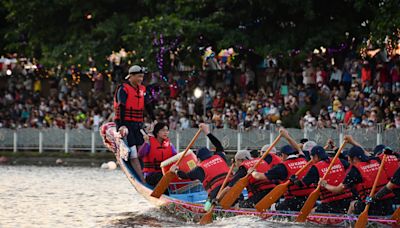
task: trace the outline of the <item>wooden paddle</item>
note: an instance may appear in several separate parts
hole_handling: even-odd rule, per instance
[[[212,223],[213,219],[213,213],[215,206],[215,204],[213,204],[210,209],[201,219],[199,223],[202,225],[203,225],[207,224]],[[232,172],[235,164],[233,161],[232,164],[226,177],[218,192],[217,197],[218,198],[222,191],[225,187]]]
[[[368,213],[370,205],[368,202],[364,210],[359,216],[355,224],[355,228],[365,228],[368,221]],[[385,154],[380,165],[378,172],[375,178],[373,186],[369,196],[370,197],[372,198],[374,196],[377,184],[382,172],[387,155]]]
[[[289,183],[290,185],[290,180],[287,180],[287,181],[283,183],[278,185],[273,189],[262,199],[255,205],[255,208],[260,212],[264,211],[270,208],[272,204],[276,202],[288,189]],[[298,175],[306,169],[313,161],[311,160],[299,170],[294,175]]]
[[[305,222],[307,218],[314,206],[321,193],[320,189],[321,187],[319,183],[317,187],[314,191],[313,191],[307,199],[302,208],[297,218],[296,217],[296,222]],[[322,178],[323,181],[326,178],[334,164],[337,159],[342,151],[346,143],[346,139],[342,144],[334,157],[331,161],[329,166],[328,167],[326,172]]]
[[[251,176],[251,173],[247,173],[247,175],[242,178],[238,181],[235,184],[225,195],[222,199],[221,198],[220,204],[222,208],[227,209],[233,204],[240,195],[245,187],[248,185],[248,179],[250,174]],[[265,160],[265,158],[276,144],[282,136],[282,134],[279,134],[262,156],[258,161],[253,167],[254,171],[264,158]]]
[[[398,207],[394,213],[393,213],[391,218],[392,220],[396,220],[396,223],[399,224],[400,224],[400,206],[399,209]]]
[[[164,193],[167,188],[168,188],[169,184],[175,176],[175,173],[171,172],[172,171],[167,171],[167,172],[158,183],[151,194],[151,196],[158,198]],[[175,165],[179,166],[179,164],[183,158],[195,142],[200,134],[201,133],[201,129],[199,129],[193,138],[184,151],[179,159],[175,164]]]

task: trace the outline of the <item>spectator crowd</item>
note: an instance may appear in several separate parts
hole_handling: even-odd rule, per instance
[[[213,124],[217,128],[269,129],[270,124],[292,128],[312,127],[317,128],[338,128],[339,124],[343,124],[349,128],[373,128],[379,123],[383,123],[384,128],[400,128],[400,83],[399,60],[397,56],[388,62],[374,60],[346,59],[341,66],[324,63],[306,62],[295,68],[285,68],[275,59],[269,57],[264,68],[251,69],[243,63],[238,68],[227,67],[222,70],[200,71],[196,74],[179,72],[167,74],[167,81],[161,79],[158,72],[148,74],[145,81],[147,92],[153,103],[157,122],[167,121],[171,129],[182,129],[196,127],[202,122]],[[40,78],[33,72],[13,72],[12,75],[0,77],[1,82],[6,82],[5,88],[0,93],[0,127],[7,128],[40,127],[75,128],[97,128],[104,122],[112,119],[113,90],[120,81],[107,80],[103,73],[95,73],[89,82],[92,89],[85,89],[77,83],[72,83],[70,78],[62,76],[53,76],[46,79]],[[203,93],[200,98],[194,96],[193,90],[198,87]],[[42,90],[45,82],[49,91]]]

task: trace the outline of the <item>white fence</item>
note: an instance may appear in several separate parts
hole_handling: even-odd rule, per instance
[[[0,150],[16,151],[26,150],[37,151],[41,152],[46,151],[63,151],[67,153],[71,151],[89,151],[93,153],[107,150],[103,145],[101,137],[98,132],[86,129],[68,129],[66,130],[54,128],[39,129],[31,128],[26,128],[14,130],[10,129],[0,128]],[[319,145],[324,145],[329,138],[333,139],[336,145],[340,144],[346,134],[352,135],[355,140],[368,149],[372,149],[378,144],[384,144],[399,152],[400,148],[400,129],[394,129],[383,130],[380,124],[376,128],[370,129],[355,129],[353,130],[345,129],[342,125],[340,129],[308,129],[304,130],[298,129],[288,129],[291,136],[297,141],[303,138],[307,138],[316,141]],[[273,127],[269,130],[261,130],[255,129],[247,131],[228,129],[213,129],[212,133],[220,140],[227,151],[234,151],[247,148],[252,149],[260,148],[264,144],[272,142],[278,133],[277,128]],[[182,150],[190,141],[198,129],[186,129],[179,131],[170,131],[170,139],[175,145],[177,149]],[[203,146],[212,147],[212,145],[202,133],[193,147],[198,148]],[[287,141],[281,140],[277,147],[283,146]]]

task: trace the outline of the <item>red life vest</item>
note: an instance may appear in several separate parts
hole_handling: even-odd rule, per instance
[[[325,180],[326,180],[328,184],[333,186],[337,186],[341,183],[342,183],[346,175],[346,171],[340,159],[337,159],[331,169]],[[333,193],[325,189],[326,188],[321,188],[321,193],[320,198],[322,203],[326,203],[339,200],[350,198],[352,197],[352,194],[350,190],[346,188],[344,192],[340,193]],[[319,177],[322,178],[325,174],[332,159],[327,160],[323,160],[318,162],[314,165],[317,169],[319,174]]]
[[[205,174],[205,177],[202,183],[205,190],[209,193],[217,187],[221,185],[229,171],[229,168],[227,164],[224,159],[223,159],[218,155],[214,155],[209,158],[201,162],[198,166],[202,168]]]
[[[368,197],[372,187],[375,179],[377,175],[380,164],[378,161],[374,160],[370,160],[369,162],[359,162],[353,165],[354,166],[355,166],[360,173],[362,177],[362,183],[358,183],[355,187],[356,190],[359,194],[361,199],[364,200]],[[388,177],[387,177],[385,172],[382,172],[377,184],[376,191],[375,193],[379,191],[380,189],[386,185],[388,181]],[[382,199],[392,198],[395,194],[391,193],[383,197]]]
[[[162,172],[160,166],[161,162],[173,156],[172,148],[169,139],[163,140],[162,144],[154,137],[150,136],[149,138],[150,146],[150,151],[147,155],[143,157],[143,161],[144,165],[143,170],[144,173],[157,172]]]
[[[272,157],[272,160],[270,164],[269,164],[271,167],[272,169],[272,167],[281,163],[282,163],[282,159],[280,157],[273,153],[271,153],[268,155]]]
[[[117,98],[118,96],[118,92],[119,88],[123,89],[126,93],[127,94],[127,98],[125,106],[125,116],[124,121],[139,122],[143,122],[144,118],[143,119],[144,111],[144,97],[146,90],[146,89],[143,85],[139,85],[138,88],[135,88],[131,85],[126,83],[122,83],[124,84],[120,86],[116,89],[116,91],[114,95],[114,104],[113,102],[115,117],[114,115],[114,120],[120,120],[120,106],[119,108],[120,102]]]
[[[282,163],[286,167],[288,175],[286,180],[287,180],[305,165],[309,162],[303,157],[298,157],[296,158],[292,158],[287,160]],[[285,198],[292,198],[295,196],[306,196],[310,194],[314,189],[312,186],[308,187],[302,186],[304,187],[300,187],[296,185],[290,184],[288,190],[285,194]],[[309,167],[304,170],[298,175],[298,179],[302,179],[308,171],[310,167]]]
[[[247,187],[249,199],[254,194],[261,191],[268,189],[274,188],[276,185],[275,183],[272,183],[268,180],[257,180],[252,177],[252,175],[249,175],[248,183]],[[272,166],[263,160],[262,160],[256,169],[257,172],[264,173],[271,169]],[[254,166],[260,159],[260,158],[256,158],[251,160],[246,160],[241,163],[241,167],[242,166],[247,170],[248,170]]]
[[[400,166],[399,161],[397,157],[393,155],[387,155],[383,170],[386,174],[389,179],[387,180],[390,181],[391,177],[393,177],[396,171]],[[384,155],[382,152],[381,154],[377,156],[379,157],[382,162]]]

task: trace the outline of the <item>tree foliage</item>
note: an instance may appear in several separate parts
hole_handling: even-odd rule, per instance
[[[245,1],[233,0],[167,0],[163,1],[151,0],[122,1],[108,0],[89,1],[67,0],[62,1],[48,0],[0,0],[0,48],[5,52],[16,52],[39,58],[43,63],[51,65],[80,63],[87,64],[87,60],[90,55],[99,63],[104,63],[106,55],[123,47],[128,50],[135,50],[137,60],[143,58],[151,68],[156,69],[155,57],[161,46],[154,45],[154,40],[163,35],[166,46],[175,40],[179,41],[177,47],[182,61],[188,64],[198,63],[201,49],[209,45],[213,46],[214,50],[233,46],[238,48],[251,49],[260,55],[284,53],[292,49],[310,50],[322,46],[328,47],[337,45],[351,38],[361,41],[370,37],[379,42],[387,35],[396,36],[395,32],[400,26],[399,0],[374,0],[370,1],[356,0],[249,0]]]

